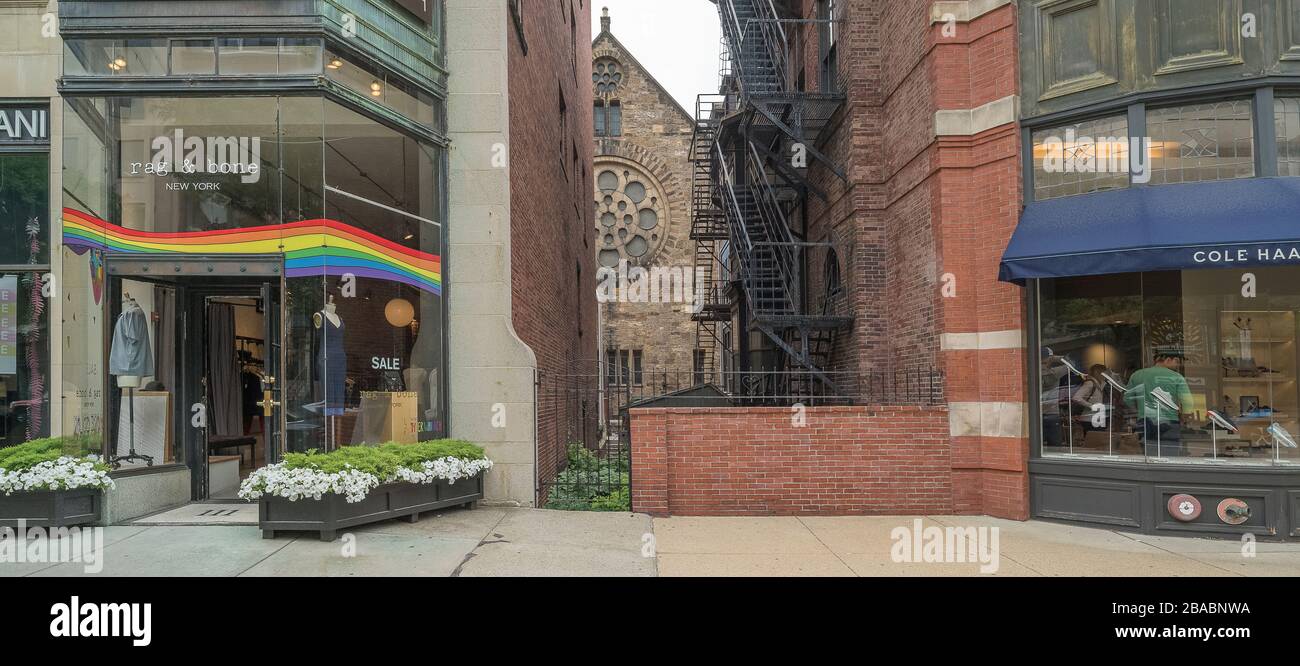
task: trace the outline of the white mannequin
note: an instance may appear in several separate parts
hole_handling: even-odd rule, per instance
[[[129,375],[118,375],[116,380],[118,388],[139,388],[142,384],[142,377]],[[140,307],[135,299],[131,298],[128,292],[123,292],[124,301],[123,310],[126,311],[133,309],[137,309]]]
[[[341,320],[337,313],[337,308],[334,302],[334,297],[331,295],[322,310],[314,315],[314,322],[316,327],[320,328],[323,324],[322,316],[330,322],[336,328],[341,326]]]

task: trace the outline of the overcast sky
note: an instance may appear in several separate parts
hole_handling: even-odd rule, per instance
[[[593,37],[599,33],[602,8],[608,7],[612,20],[611,31],[689,113],[694,114],[696,95],[703,93],[714,93],[717,89],[720,28],[717,6],[708,0],[592,0]]]

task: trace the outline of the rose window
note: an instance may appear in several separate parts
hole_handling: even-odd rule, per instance
[[[616,267],[622,258],[634,264],[646,263],[662,245],[665,231],[663,201],[657,185],[645,175],[628,165],[597,165],[596,188],[596,221],[598,258],[601,266]]]
[[[601,58],[595,62],[592,77],[596,95],[607,95],[613,93],[623,79],[623,75],[620,64],[611,58]]]

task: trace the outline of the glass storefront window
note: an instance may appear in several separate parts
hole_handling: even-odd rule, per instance
[[[64,42],[64,74],[72,76],[165,76],[168,72],[169,43],[164,39],[105,40],[101,39],[69,39]]]
[[[1034,199],[1043,200],[1092,192],[1125,188],[1129,185],[1128,159],[1129,141],[1126,115],[1118,115],[1035,131],[1033,137]]]
[[[1278,172],[1280,176],[1300,176],[1300,97],[1279,97],[1274,103],[1278,159]]]
[[[119,40],[91,39],[69,39],[64,42],[64,74],[72,76],[164,76],[168,74],[169,52],[169,42],[165,39],[141,39]],[[184,50],[186,44],[193,48],[193,42],[206,40],[179,40],[182,46],[182,66],[188,66],[194,60],[186,60]]]
[[[343,445],[431,439],[446,435],[443,301],[441,275],[441,156],[438,149],[344,106],[316,97],[165,98],[64,98],[65,154],[70,156],[64,179],[65,338],[91,341],[75,350],[65,345],[63,373],[65,432],[112,433],[100,420],[107,413],[110,426],[120,422],[121,391],[105,375],[104,317],[114,317],[120,302],[113,289],[127,289],[145,310],[163,320],[161,295],[150,285],[104,276],[114,252],[219,254],[284,252],[281,388],[284,419],[284,451],[327,450]],[[167,387],[183,385],[183,378],[145,377]],[[156,240],[155,232],[184,233],[184,241]],[[100,136],[93,127],[114,127],[115,134]],[[208,235],[220,241],[198,242]],[[182,460],[179,450],[168,461]]]
[[[323,40],[315,38],[242,37],[238,38],[146,39],[131,40],[71,39],[65,41],[64,74],[71,76],[179,76],[200,74],[205,75],[286,75],[319,74],[322,70]]]
[[[282,38],[279,45],[279,74],[285,75],[302,74],[316,74],[322,71],[322,61],[323,47],[321,39],[303,38]]]
[[[123,66],[118,58],[113,63],[121,68],[114,70],[116,74],[124,76],[162,76],[168,74],[168,40],[156,39],[129,39],[124,42],[123,53],[127,65]]]
[[[443,123],[433,97],[395,76],[384,76],[370,68],[363,66],[336,53],[326,52],[324,70],[330,79],[376,103],[381,104],[416,122],[441,130]]]
[[[264,74],[278,74],[278,39],[274,38],[255,37],[253,38],[228,38],[219,40],[220,70],[223,75]]]
[[[1255,176],[1254,160],[1252,106],[1251,100],[1230,100],[1217,102],[1147,109],[1147,129],[1151,142],[1151,185],[1244,178]]]
[[[1257,289],[1254,296],[1243,296],[1241,271],[1217,270],[1159,272],[1042,280],[1039,284],[1040,363],[1038,367],[1041,451],[1044,456],[1110,457],[1161,462],[1248,464],[1300,463],[1300,450],[1285,444],[1300,437],[1300,347],[1300,268],[1257,268],[1251,270]],[[1217,424],[1210,411],[1232,426]]]
[[[47,383],[49,375],[48,300],[42,293],[42,274],[34,272],[0,274],[0,449],[49,435],[49,400]]]
[[[216,74],[216,55],[214,39],[195,39],[193,40],[172,40],[171,45],[171,58],[170,65],[172,74],[198,74],[211,75]]]
[[[44,153],[0,153],[0,264],[31,265],[33,270],[0,273],[0,448],[47,436],[49,432],[49,356],[48,322],[49,298],[45,292],[44,269],[49,260],[48,217],[48,155]]]
[[[49,157],[44,153],[0,153],[0,264],[45,264],[49,263],[48,224],[49,191],[48,186]]]
[[[434,439],[445,434],[442,389],[446,371],[442,363],[441,230],[439,219],[440,176],[433,149],[342,106],[325,103],[325,216],[359,230],[364,244],[375,243],[384,256],[382,269],[340,257],[327,269],[325,279],[303,278],[294,290],[303,293],[305,302],[320,303],[320,312],[311,312],[311,327],[297,333],[304,346],[290,349],[290,367],[310,368],[310,387],[302,385],[294,393],[315,398],[303,410],[324,413],[319,431],[303,431],[299,447],[318,448]],[[320,291],[314,300],[309,293],[314,285]]]

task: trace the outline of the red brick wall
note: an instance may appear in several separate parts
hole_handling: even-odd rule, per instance
[[[839,45],[847,101],[825,132],[819,148],[834,159],[850,177],[846,185],[814,161],[808,177],[829,194],[829,203],[809,197],[807,239],[836,243],[854,330],[839,339],[832,366],[838,370],[892,370],[933,365],[944,371],[947,402],[1025,402],[1024,349],[942,350],[940,337],[946,333],[976,333],[1021,329],[1025,321],[1019,288],[996,281],[999,261],[1018,219],[1021,202],[1018,128],[1011,123],[971,136],[934,136],[934,115],[939,110],[970,109],[1019,92],[1015,5],[1004,6],[957,27],[955,36],[942,35],[942,24],[930,23],[931,3],[912,0],[846,0],[846,23]],[[1026,438],[952,437],[955,511],[1018,518],[1028,517],[1027,442]],[[805,27],[804,73],[812,88],[818,78],[817,29]],[[809,293],[813,306],[820,306],[823,251],[814,250],[810,258]],[[945,272],[956,277],[957,297],[945,299],[941,294]],[[815,2],[799,3],[804,17],[814,18]]]
[[[1024,329],[1025,317],[1020,288],[996,280],[1000,258],[1018,221],[1021,203],[1019,133],[1016,124],[1007,124],[970,136],[940,137],[931,148],[935,169],[931,181],[932,206],[936,217],[935,241],[940,259],[939,274],[951,273],[956,281],[957,297],[939,299],[936,324],[943,333],[970,333]],[[930,70],[936,92],[937,109],[968,109],[1017,93],[1016,20],[1014,6],[1005,6],[958,27],[954,36],[943,37],[940,24],[933,25],[927,40],[931,47]],[[1016,519],[1029,517],[1028,440],[1022,437],[963,436],[952,440],[956,510],[961,513],[980,513]],[[948,350],[942,353],[949,402],[1026,402],[1026,373],[1024,348]]]
[[[954,503],[946,407],[879,407],[807,407],[805,426],[795,426],[790,408],[652,408],[631,410],[633,510],[659,515],[817,515],[954,513]]]
[[[598,330],[594,286],[595,282],[592,160],[594,151],[592,135],[591,29],[589,0],[524,3],[524,41],[520,39],[509,15],[503,28],[510,34],[509,72],[511,207],[511,264],[514,329],[537,356],[539,372],[551,378],[573,372],[583,360],[589,368],[597,355]],[[580,431],[581,405],[574,401],[540,401],[538,416],[538,467],[542,480],[553,478],[565,441]]]

